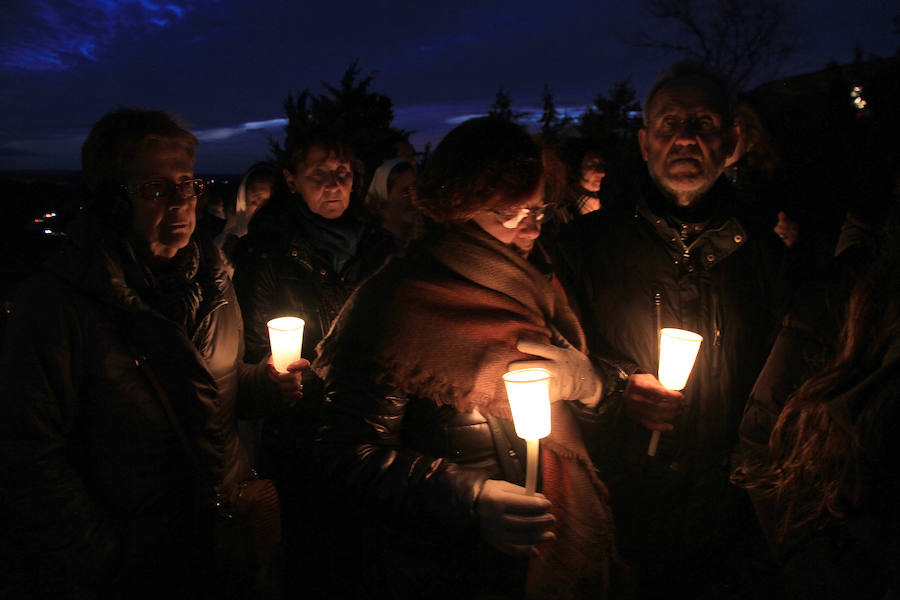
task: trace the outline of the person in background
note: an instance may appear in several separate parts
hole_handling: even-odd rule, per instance
[[[700,66],[680,62],[663,74],[645,98],[639,144],[648,168],[628,211],[591,214],[573,222],[559,237],[560,258],[555,264],[567,291],[580,308],[591,352],[606,355],[608,393],[599,406],[602,415],[589,438],[593,457],[611,491],[623,555],[633,568],[639,597],[721,597],[764,588],[766,572],[753,571],[754,565],[765,566],[765,544],[745,492],[729,484],[730,460],[747,396],[767,356],[787,301],[780,280],[784,248],[769,226],[747,217],[742,203],[723,174],[727,158],[734,152],[738,133],[731,88],[721,76]],[[685,329],[704,336],[692,374],[683,392],[664,389],[658,380],[658,329],[666,327]],[[647,456],[652,431],[662,432],[656,456]]]
[[[383,228],[392,234],[398,247],[404,247],[421,232],[422,225],[421,217],[414,205],[416,192],[415,169],[413,165],[404,159],[399,158],[386,161],[375,172],[365,200],[368,210],[378,221]]]
[[[358,199],[354,198],[354,152],[340,136],[325,128],[313,128],[291,139],[282,164],[282,177],[271,200],[251,221],[235,257],[235,284],[246,326],[244,333],[248,361],[262,360],[269,352],[267,321],[280,316],[298,316],[305,321],[302,349],[304,359],[314,360],[317,346],[353,290],[382,264],[395,247],[388,233],[359,217]],[[287,589],[304,589],[310,594],[344,597],[355,583],[345,564],[358,562],[358,549],[353,541],[355,522],[342,522],[339,534],[325,528],[332,510],[330,500],[319,494],[321,476],[312,458],[312,443],[324,397],[321,382],[310,369],[303,372],[303,401],[285,408],[263,422],[259,440],[259,472],[275,480],[283,503]]]
[[[215,243],[223,252],[229,261],[233,260],[236,247],[239,239],[246,235],[249,223],[257,212],[268,202],[272,195],[275,183],[279,175],[276,167],[270,163],[260,162],[250,167],[243,177],[237,189],[234,205],[225,207],[226,221],[221,232],[216,235],[214,239]]]
[[[421,184],[419,206],[429,219],[428,231],[359,288],[320,347],[315,369],[325,380],[327,397],[316,447],[335,496],[344,498],[348,514],[361,514],[366,524],[364,587],[367,596],[380,598],[477,597],[508,598],[533,597],[559,598],[604,597],[615,561],[612,521],[603,484],[596,477],[581,440],[577,418],[595,407],[603,388],[584,350],[584,339],[579,323],[559,292],[511,246],[524,222],[532,223],[561,189],[562,177],[520,125],[488,116],[467,121],[450,132],[434,151]],[[524,495],[524,443],[515,434],[501,375],[509,369],[540,365],[552,372],[552,433],[542,442],[543,494]]]
[[[858,277],[848,304],[840,301],[843,285],[831,286],[828,304],[819,295],[817,306],[800,308],[786,323],[754,391],[741,431],[743,456],[733,480],[750,490],[759,516],[796,598],[892,598],[900,588],[900,533],[898,447],[894,431],[900,412],[900,307],[898,289],[900,278],[900,213],[896,196],[890,200],[889,216],[875,226],[881,232],[867,237],[867,245],[847,260],[843,251],[834,264],[837,271],[850,267]],[[836,308],[847,307],[840,336],[827,339]],[[813,364],[826,347],[831,358],[823,365]]]
[[[566,143],[561,152],[567,169],[567,190],[561,202],[557,205],[549,208],[544,230],[543,241],[552,244],[563,227],[578,217],[604,208],[600,196],[603,180],[606,175],[606,162],[603,149],[599,144],[580,138],[573,138]]]
[[[204,192],[204,180],[194,177],[195,136],[166,112],[123,108],[104,115],[92,128],[82,148],[83,176],[94,200],[73,225],[67,245],[21,292],[21,302],[4,340],[0,372],[0,429],[4,543],[0,560],[4,571],[0,588],[4,597],[171,598],[239,597],[255,587],[258,564],[225,564],[215,544],[219,511],[237,511],[232,500],[252,472],[234,426],[237,413],[268,409],[285,397],[292,402],[300,398],[299,374],[278,375],[264,362],[250,366],[243,362],[242,322],[232,286],[214,246],[194,237],[196,199]]]

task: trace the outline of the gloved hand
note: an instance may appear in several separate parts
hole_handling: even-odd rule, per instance
[[[488,544],[509,555],[526,557],[539,555],[537,544],[551,541],[557,538],[550,528],[556,520],[549,510],[552,504],[541,494],[525,495],[525,488],[506,481],[489,479],[484,482],[475,504],[475,511],[480,523],[481,536]]]
[[[508,369],[541,368],[547,369],[551,373],[550,392],[551,402],[559,400],[576,400],[589,407],[597,406],[602,394],[602,382],[588,357],[563,339],[563,346],[558,346],[525,340],[520,340],[517,344],[517,348],[520,352],[542,357],[544,360],[522,360],[511,362]]]

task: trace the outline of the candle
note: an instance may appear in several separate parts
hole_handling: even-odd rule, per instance
[[[671,390],[683,390],[692,371],[703,338],[699,334],[685,330],[670,328],[664,328],[660,330],[659,343],[659,356],[658,379],[663,386]],[[655,456],[660,435],[660,431],[653,431],[648,448],[647,455]]]
[[[533,495],[536,489],[538,463],[539,459],[539,440],[549,435],[551,425],[549,391],[550,374],[546,369],[538,368],[513,370],[502,375],[505,385],[517,435],[526,440],[527,449],[526,464],[526,494]]]
[[[302,319],[295,317],[278,317],[267,322],[274,368],[279,372],[286,373],[290,364],[300,359],[303,333],[305,323]]]

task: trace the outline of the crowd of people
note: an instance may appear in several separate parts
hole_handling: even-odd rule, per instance
[[[22,288],[3,341],[0,365],[0,484],[5,542],[0,547],[0,596],[12,598],[666,598],[891,598],[900,591],[899,446],[890,432],[900,406],[900,211],[896,188],[846,218],[834,256],[818,257],[816,274],[796,275],[810,264],[795,248],[805,232],[785,217],[761,213],[732,175],[762,130],[724,77],[701,65],[677,63],[661,75],[644,100],[637,144],[645,165],[626,194],[603,194],[611,148],[588,139],[547,145],[513,121],[491,116],[469,119],[451,130],[421,166],[407,144],[367,173],[345,135],[325,122],[291,136],[280,162],[254,164],[219,215],[197,209],[206,183],[193,173],[197,138],[165,111],[121,108],[97,120],[82,148],[83,178],[93,200],[73,224],[65,248]],[[551,429],[540,447],[537,493],[526,493],[526,444],[516,434],[502,375],[535,366],[550,371]],[[662,328],[688,329],[704,339],[684,389],[667,389],[657,377]],[[302,356],[280,371],[273,366],[267,322],[283,315],[304,319]]]

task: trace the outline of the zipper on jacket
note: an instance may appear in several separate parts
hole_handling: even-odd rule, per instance
[[[656,347],[657,353],[657,370],[659,363],[659,356],[661,336],[661,291],[657,290],[654,295],[654,305],[656,325],[657,343]]]

